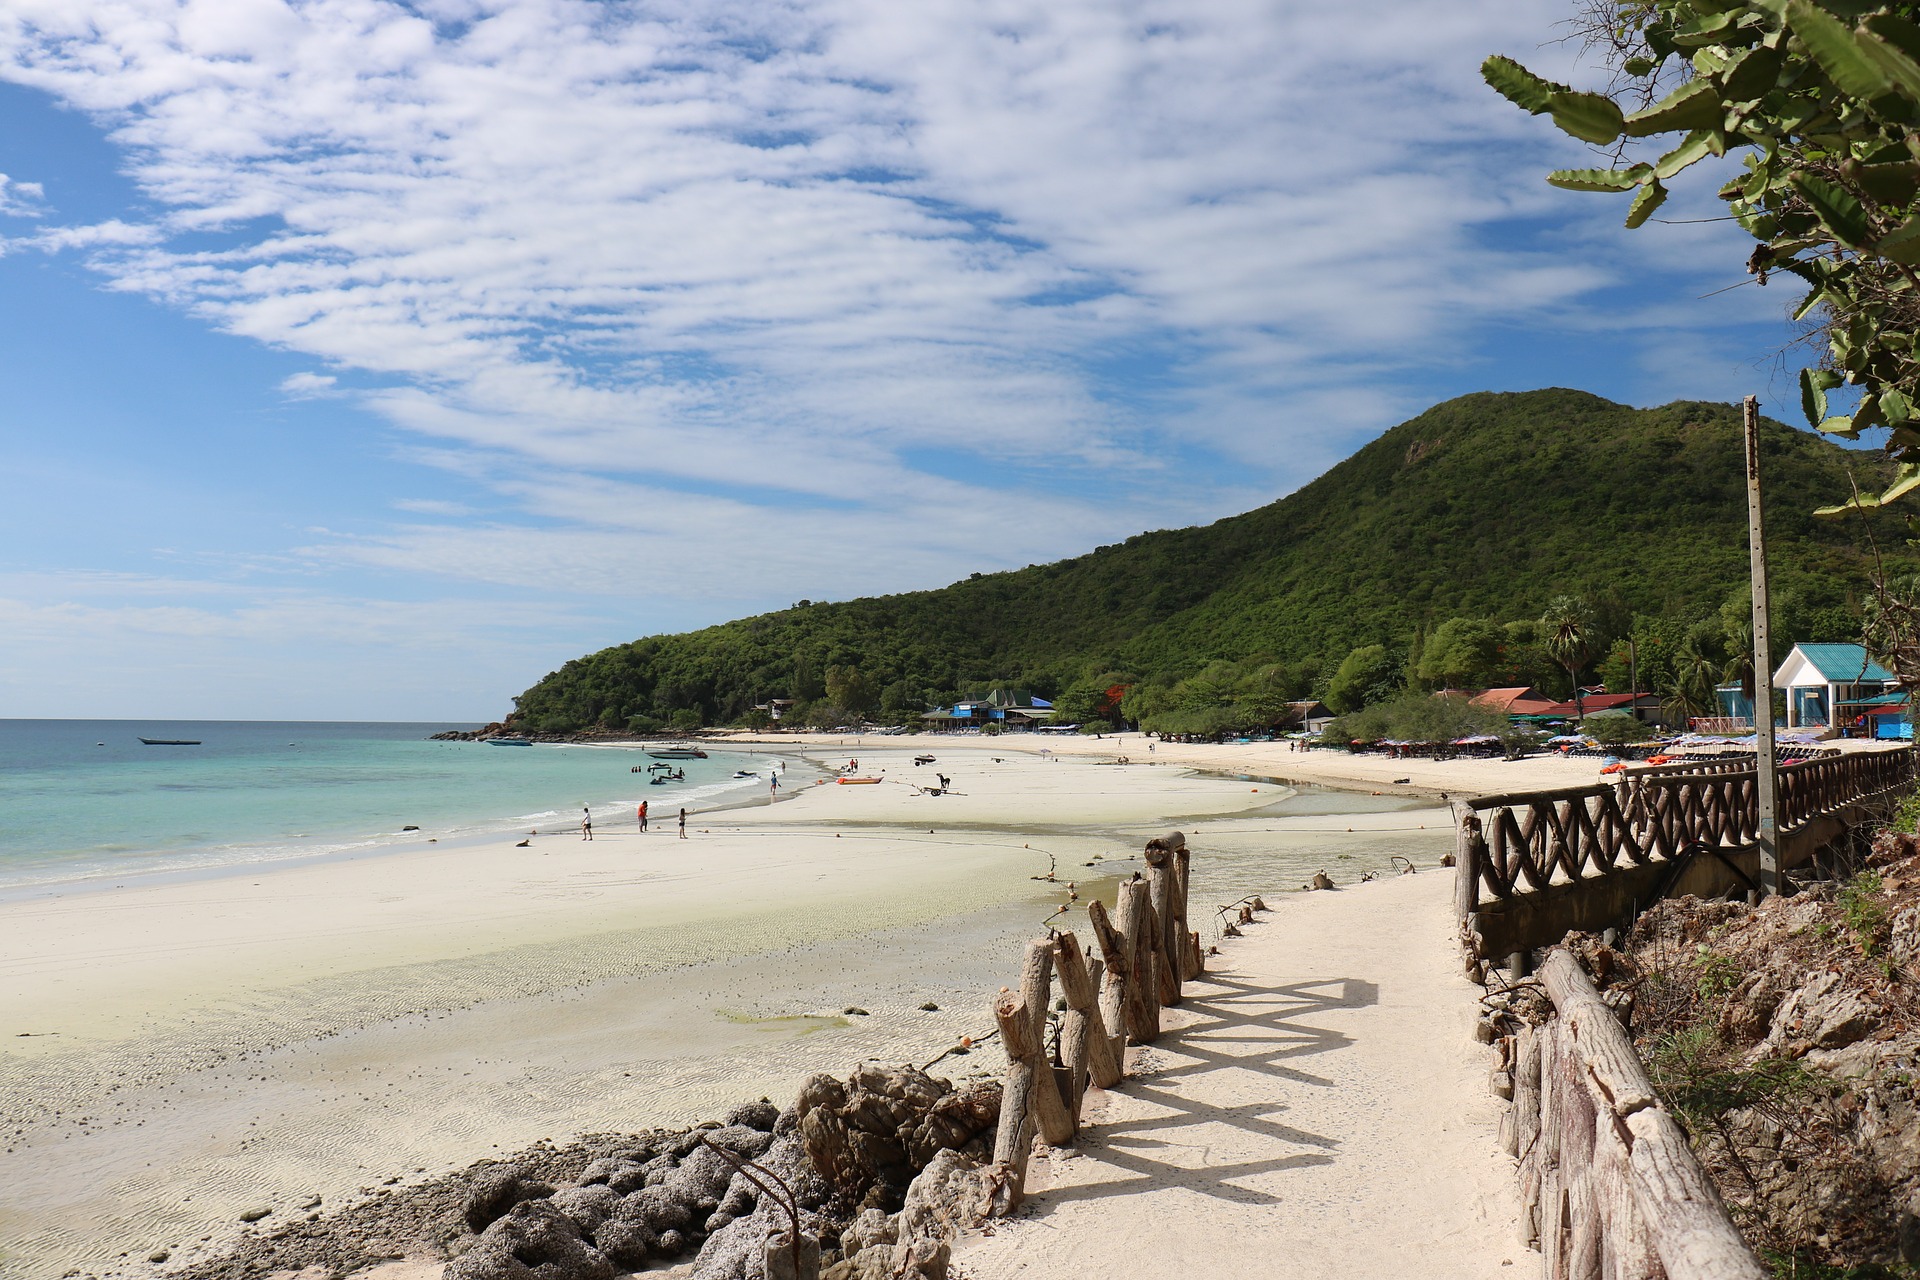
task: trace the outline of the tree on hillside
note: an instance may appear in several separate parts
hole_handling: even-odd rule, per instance
[[[1443,622],[1428,638],[1419,665],[1418,678],[1429,685],[1458,688],[1484,687],[1501,667],[1505,631],[1492,620],[1460,617]]]
[[[1717,713],[1717,706],[1714,694],[1718,671],[1712,659],[1702,651],[1695,639],[1689,637],[1681,641],[1672,657],[1669,676],[1661,687],[1663,694],[1663,709],[1681,720]]]
[[[878,698],[872,683],[858,668],[848,665],[828,666],[825,676],[825,694],[828,702],[842,711],[847,718],[860,718],[871,712],[877,704]]]
[[[1327,706],[1337,714],[1345,714],[1388,699],[1402,687],[1400,663],[1391,656],[1384,645],[1374,644],[1354,649],[1335,671],[1329,684],[1326,698]]]
[[[1763,285],[1774,272],[1795,275],[1808,287],[1794,317],[1814,317],[1828,344],[1824,364],[1800,373],[1803,407],[1811,426],[1853,440],[1865,428],[1888,427],[1887,450],[1898,466],[1889,486],[1856,500],[1861,507],[1887,503],[1920,485],[1920,200],[1920,31],[1911,6],[1789,0],[1584,0],[1574,26],[1616,75],[1614,93],[1583,92],[1545,80],[1506,57],[1490,57],[1481,68],[1488,83],[1511,101],[1584,142],[1612,149],[1613,167],[1556,171],[1546,180],[1564,189],[1632,194],[1625,225],[1642,226],[1667,198],[1666,183],[1706,157],[1741,151],[1745,169],[1718,190],[1734,219],[1758,242],[1745,267]],[[1826,394],[1844,383],[1861,389],[1851,413],[1833,413]],[[1657,158],[1628,161],[1640,139],[1660,139]]]
[[[1592,658],[1593,617],[1587,603],[1575,596],[1561,595],[1550,601],[1541,621],[1546,632],[1545,645],[1549,653],[1567,672],[1578,714],[1584,718],[1584,702],[1578,673]]]

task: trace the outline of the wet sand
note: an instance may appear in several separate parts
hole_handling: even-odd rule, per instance
[[[56,894],[0,904],[0,1186],[0,1274],[36,1280],[77,1268],[96,1274],[153,1274],[146,1254],[167,1247],[174,1265],[234,1237],[243,1209],[272,1206],[265,1228],[317,1195],[329,1208],[390,1180],[430,1176],[545,1137],[692,1122],[760,1093],[782,1099],[811,1070],[843,1071],[861,1057],[924,1061],[987,1024],[987,995],[1013,976],[1019,948],[1079,879],[1082,903],[1124,873],[1146,837],[1175,825],[1196,832],[1195,907],[1296,885],[1321,866],[1346,883],[1398,853],[1431,865],[1449,844],[1445,815],[1413,798],[1308,795],[1166,767],[1136,768],[1015,751],[948,751],[946,742],[868,740],[857,755],[882,786],[813,786],[787,801],[696,815],[682,843],[664,813],[642,837],[629,816],[583,843],[576,832],[411,848],[369,856]],[[783,747],[837,766],[837,744]],[[953,778],[954,794],[927,796],[935,770]],[[932,768],[910,764],[923,749],[944,757]]]

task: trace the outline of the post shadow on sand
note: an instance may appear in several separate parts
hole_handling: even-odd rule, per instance
[[[1166,1082],[1207,1071],[1243,1070],[1301,1084],[1331,1088],[1334,1082],[1287,1064],[1294,1060],[1335,1051],[1353,1044],[1352,1036],[1301,1021],[1332,1010],[1370,1007],[1378,1002],[1378,985],[1361,979],[1331,978],[1261,988],[1210,973],[1197,978],[1182,1007],[1200,1016],[1153,1047],[1189,1061],[1126,1083],[1126,1094],[1168,1109],[1168,1115],[1085,1130],[1087,1154],[1097,1151],[1102,1164],[1139,1175],[1093,1185],[1050,1189],[1028,1202],[1035,1216],[1043,1218],[1057,1205],[1137,1192],[1144,1183],[1156,1180],[1230,1202],[1279,1205],[1279,1197],[1232,1184],[1233,1180],[1272,1172],[1331,1164],[1338,1140],[1289,1126],[1269,1118],[1282,1108],[1277,1099],[1221,1108],[1179,1097],[1163,1087]],[[1191,1169],[1152,1158],[1151,1151],[1174,1145],[1152,1134],[1204,1123],[1220,1123],[1286,1143],[1318,1150],[1258,1160]],[[1225,1053],[1210,1047],[1218,1043],[1272,1046],[1247,1054]]]

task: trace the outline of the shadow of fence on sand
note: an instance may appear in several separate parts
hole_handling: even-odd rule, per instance
[[[1294,1066],[1298,1061],[1349,1047],[1355,1041],[1343,1032],[1312,1025],[1307,1021],[1330,1011],[1364,1008],[1378,1003],[1378,986],[1365,980],[1332,978],[1264,988],[1210,973],[1196,980],[1184,1006],[1192,1019],[1148,1051],[1168,1064],[1129,1082],[1126,1096],[1162,1110],[1164,1114],[1101,1125],[1087,1132],[1084,1156],[1125,1175],[1085,1185],[1051,1188],[1035,1206],[1041,1213],[1060,1204],[1139,1192],[1145,1183],[1173,1186],[1235,1203],[1278,1204],[1278,1197],[1234,1183],[1264,1174],[1333,1163],[1338,1140],[1284,1124],[1273,1117],[1289,1109],[1273,1096],[1237,1105],[1216,1105],[1182,1095],[1171,1086],[1190,1076],[1242,1072],[1317,1088],[1337,1088],[1334,1081]],[[1313,1150],[1257,1159],[1210,1163],[1204,1134],[1175,1140],[1175,1132],[1222,1125],[1255,1138],[1260,1146],[1276,1143]],[[1196,1167],[1154,1157],[1159,1153],[1198,1153],[1203,1163]]]

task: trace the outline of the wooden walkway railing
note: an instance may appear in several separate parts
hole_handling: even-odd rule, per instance
[[[1125,1045],[1149,1043],[1160,1035],[1162,1008],[1182,1003],[1184,984],[1200,975],[1205,965],[1199,933],[1188,930],[1189,852],[1183,835],[1177,831],[1145,845],[1146,874],[1120,884],[1113,916],[1097,900],[1088,904],[1087,913],[1102,956],[1090,960],[1070,930],[1028,943],[1019,989],[1002,988],[993,1010],[1009,1063],[994,1151],[995,1212],[1008,1213],[1023,1199],[1028,1159],[1036,1136],[1053,1146],[1069,1145],[1077,1132],[1089,1082],[1105,1089],[1118,1084],[1125,1074]],[[1066,1006],[1060,1022],[1057,1063],[1048,1051],[1046,1034],[1055,978]],[[1242,923],[1254,908],[1243,907]]]
[[[1533,1246],[1545,1254],[1545,1275],[1566,1280],[1600,1280],[1604,1277],[1687,1277],[1702,1280],[1764,1280],[1771,1273],[1758,1262],[1727,1215],[1723,1202],[1680,1126],[1660,1103],[1628,1035],[1575,958],[1555,949],[1541,966],[1540,977],[1556,1016],[1497,1041],[1511,1105],[1501,1128],[1506,1152],[1517,1159],[1525,1229]]]
[[[1668,865],[1704,851],[1741,880],[1751,876],[1728,851],[1750,850],[1757,833],[1757,776],[1752,761],[1715,760],[1653,767],[1629,772],[1617,782],[1551,791],[1478,797],[1457,805],[1456,909],[1480,957],[1499,956],[1557,941],[1568,928],[1591,928],[1617,919],[1660,879]],[[1781,766],[1778,772],[1777,810],[1782,866],[1799,865],[1873,807],[1912,783],[1914,748],[1850,752]]]

